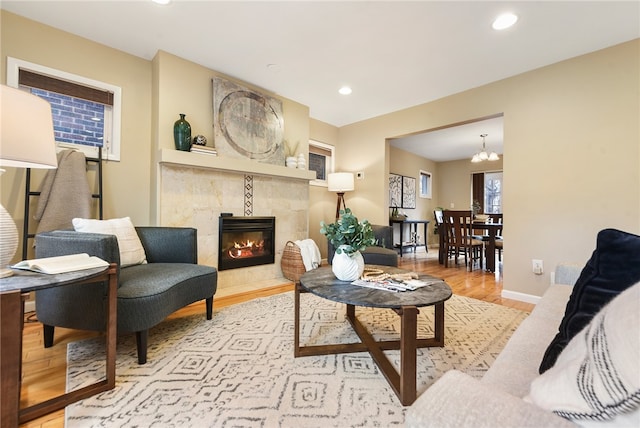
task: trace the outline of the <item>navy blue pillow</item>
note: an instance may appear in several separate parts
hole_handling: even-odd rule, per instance
[[[640,281],[640,236],[613,229],[604,229],[598,233],[596,247],[591,258],[583,269],[573,289],[557,334],[547,349],[539,369],[540,374],[552,367],[560,354],[572,338],[586,326],[605,304],[627,288]]]

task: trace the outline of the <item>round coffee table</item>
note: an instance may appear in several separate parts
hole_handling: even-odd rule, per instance
[[[433,283],[414,291],[394,292],[352,285],[350,282],[337,280],[330,267],[323,267],[304,273],[295,287],[295,300],[294,353],[295,357],[368,351],[404,406],[410,405],[416,400],[416,348],[444,346],[444,302],[452,296],[451,288],[442,280],[428,275],[421,274],[419,279]],[[300,346],[299,337],[300,293],[309,292],[325,299],[346,304],[346,316],[362,342],[357,343],[305,346]],[[400,340],[376,341],[355,316],[355,306],[371,307],[393,309],[401,318]],[[417,321],[418,307],[434,306],[434,336],[430,338],[417,338]],[[383,351],[400,349],[400,371],[396,370]],[[409,272],[406,270],[387,266],[367,265],[366,269],[376,269],[392,274]]]

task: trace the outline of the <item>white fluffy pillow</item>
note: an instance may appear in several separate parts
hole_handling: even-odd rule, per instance
[[[103,220],[73,218],[72,223],[75,231],[81,232],[114,235],[117,237],[120,255],[120,263],[122,267],[146,263],[146,257],[144,249],[132,223],[129,217],[117,219]]]
[[[532,382],[530,394],[524,399],[581,425],[597,425],[593,422],[604,422],[621,426],[639,426],[640,420],[640,282],[624,291],[606,305],[592,320],[586,327],[573,338],[559,356],[554,366]]]

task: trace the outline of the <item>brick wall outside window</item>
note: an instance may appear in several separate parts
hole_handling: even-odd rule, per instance
[[[103,143],[104,127],[104,105],[78,98],[38,89],[31,89],[32,93],[50,102],[52,110],[55,141],[62,142],[80,144],[97,147],[102,147]],[[100,120],[94,120],[95,117]]]

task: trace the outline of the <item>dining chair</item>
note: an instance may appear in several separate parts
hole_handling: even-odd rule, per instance
[[[503,242],[502,231],[501,229],[497,231],[495,243],[495,247],[498,254],[498,261],[501,261],[502,254],[503,248]],[[503,224],[503,214],[501,213],[499,214],[488,214],[489,218],[494,223]]]
[[[456,265],[458,265],[458,257],[464,253],[465,265],[471,271],[475,262],[479,261],[479,266],[482,270],[483,264],[483,253],[484,245],[482,240],[473,239],[472,220],[472,212],[469,210],[444,210],[444,221],[446,234],[445,245],[445,267],[449,267],[449,258],[453,255]]]
[[[496,223],[502,224],[503,222],[503,214],[501,213],[489,213],[491,214],[486,214],[491,221],[491,222]]]
[[[496,237],[495,243],[495,247],[498,254],[498,261],[501,262],[502,260],[503,243],[503,239],[500,235],[500,237]]]
[[[446,229],[444,223],[444,214],[442,208],[434,210],[435,225],[437,232],[439,236],[439,263],[441,264],[445,262],[445,258],[451,257],[449,256],[453,255],[449,253],[446,243],[447,241],[447,236]]]

